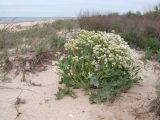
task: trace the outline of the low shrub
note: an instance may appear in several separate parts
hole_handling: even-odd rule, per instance
[[[42,40],[40,41],[39,41],[35,47],[36,48],[35,52],[36,50],[36,54],[40,54],[48,51],[48,47],[47,44],[48,46],[47,41],[43,40]]]
[[[149,48],[153,50],[154,54],[160,49],[159,46],[160,48],[160,21],[159,10],[152,10],[148,13],[141,14],[140,12],[135,13],[131,12],[130,12],[122,14],[121,15],[116,13],[104,14],[94,12],[92,13],[88,11],[80,13],[78,19],[80,26],[81,29],[91,30],[98,31],[104,31],[109,32],[113,30],[115,30],[115,32],[121,34],[123,38],[127,41],[130,46],[132,47],[132,46],[136,48],[144,49],[144,50],[149,47]]]
[[[148,37],[154,37],[152,38],[157,37],[158,39],[159,35],[159,34],[157,30],[156,31],[156,27],[155,29],[154,26],[149,27],[151,26],[147,26],[144,31],[144,35]]]
[[[62,51],[64,49],[65,39],[63,37],[59,36],[55,33],[53,33],[53,34],[44,39],[39,40],[36,44],[35,49],[36,53],[38,54],[51,51],[52,49],[53,51],[52,52],[56,53],[58,51]]]
[[[49,43],[51,48],[55,48],[55,46],[58,50],[63,49],[65,42],[64,38],[55,34],[54,34],[50,36],[49,39]]]
[[[136,83],[140,80],[138,73],[140,69],[139,63],[135,58],[131,56],[130,49],[126,42],[118,35],[112,33],[98,32],[81,30],[75,37],[75,38],[69,41],[65,45],[66,55],[61,57],[58,64],[60,70],[61,78],[60,84],[64,84],[67,88],[83,88],[90,97],[90,103],[96,103],[103,102],[109,100],[123,91],[127,89]]]
[[[126,33],[122,33],[122,36],[125,40],[126,42],[127,40],[128,44],[133,45],[131,44],[135,45],[137,45],[135,46],[143,49],[146,48],[146,41],[145,37],[141,34],[136,32],[128,32]]]
[[[146,38],[146,47],[149,47],[155,54],[160,48],[160,40],[156,38]]]
[[[10,30],[11,28],[9,27],[5,29],[0,30],[0,49],[8,48],[6,49],[14,48],[16,47],[24,44],[24,39],[26,44],[27,42],[27,45],[31,45],[36,42],[36,40],[38,41],[42,39],[48,39],[49,36],[52,36],[56,34],[59,30],[64,30],[68,31],[70,30],[79,28],[79,25],[77,20],[73,20],[69,19],[67,20],[58,20],[51,23],[46,23],[38,25],[39,24],[29,27],[28,27],[18,31],[14,31]]]
[[[145,50],[149,48],[153,53],[152,55],[156,54],[156,53],[160,48],[160,40],[158,38],[154,37],[149,37],[145,36],[142,34],[135,32],[129,32],[125,33],[121,33],[122,37],[126,40],[124,41],[127,41],[131,47],[133,44],[136,48],[139,47],[140,49],[144,49]],[[146,52],[148,52],[147,50]]]
[[[63,29],[67,30],[71,31],[69,30],[79,28],[79,24],[77,20],[69,19],[67,20],[58,20],[54,22],[53,22],[51,27],[52,27],[57,30],[62,30]]]

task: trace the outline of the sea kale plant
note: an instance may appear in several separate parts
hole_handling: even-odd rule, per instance
[[[81,88],[85,90],[86,95],[90,96],[89,98],[91,103],[98,103],[103,102],[112,98],[117,95],[126,90],[139,81],[140,77],[138,75],[140,68],[139,61],[132,56],[131,51],[127,43],[120,36],[113,33],[99,32],[81,30],[73,39],[69,41],[65,44],[66,54],[61,57],[58,63],[58,66],[60,70],[61,78],[60,84],[64,85],[64,89],[70,88],[74,89]],[[62,90],[55,94],[57,98],[62,98]]]

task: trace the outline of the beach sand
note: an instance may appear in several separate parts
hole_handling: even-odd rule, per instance
[[[148,112],[149,105],[156,96],[155,89],[159,76],[159,71],[155,71],[154,66],[159,64],[153,61],[148,61],[146,65],[143,68],[141,72],[143,79],[140,84],[134,86],[125,93],[123,93],[112,102],[108,102],[101,104],[93,104],[95,105],[89,103],[88,96],[85,96],[83,90],[74,90],[79,97],[75,99],[66,96],[63,100],[56,100],[54,95],[57,91],[59,84],[60,77],[57,73],[57,69],[56,66],[49,66],[47,70],[45,71],[34,74],[28,74],[26,78],[27,78],[27,82],[21,82],[21,75],[12,78],[11,82],[0,82],[0,119],[3,120],[63,120],[156,120],[153,113]],[[18,97],[25,100],[25,103],[14,105]],[[132,53],[135,54],[140,58],[142,53],[137,51]],[[30,82],[40,84],[43,86],[34,86],[30,84]]]
[[[29,27],[36,25],[41,25],[47,23],[51,23],[55,21],[56,20],[45,20],[43,21],[38,21],[24,22],[14,23],[10,23],[0,24],[0,29],[6,29],[6,28],[13,31],[16,30],[23,30]]]

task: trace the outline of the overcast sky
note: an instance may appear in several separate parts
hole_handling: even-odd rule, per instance
[[[142,12],[152,8],[155,5],[159,3],[160,3],[160,0],[0,0],[0,17],[73,17],[77,16],[81,9],[82,10],[99,11],[103,13],[108,12],[117,12],[121,13],[129,11],[129,10],[136,11],[138,10]]]

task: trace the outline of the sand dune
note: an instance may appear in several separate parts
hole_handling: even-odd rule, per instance
[[[31,26],[38,25],[46,23],[51,23],[55,21],[56,20],[45,20],[43,21],[35,21],[27,22],[13,23],[9,23],[5,24],[7,23],[3,24],[0,24],[0,29],[9,28],[11,30],[21,30],[26,29],[26,28]]]
[[[100,105],[92,105],[90,104],[87,96],[85,96],[83,90],[76,90],[76,94],[78,95],[78,99],[73,99],[69,97],[65,97],[64,99],[60,100],[55,100],[54,92],[55,94],[59,85],[58,82],[60,78],[57,74],[57,70],[55,66],[49,67],[47,71],[42,72],[35,74],[27,74],[27,82],[20,82],[21,76],[14,77],[10,83],[2,82],[0,84],[0,119],[5,120],[15,120],[13,119],[22,120],[156,120],[153,113],[149,112],[148,107],[152,100],[156,98],[155,87],[159,77],[159,71],[156,71],[154,66],[159,64],[153,61],[149,61],[143,68],[142,73],[141,73],[144,79],[140,84],[133,87],[128,91],[126,93],[122,93],[121,96],[117,97],[113,103],[109,102],[104,103]],[[15,102],[17,97],[24,99],[26,101],[25,104],[21,104],[17,106],[19,114],[17,117],[17,111],[15,107]],[[141,57],[142,53],[137,51],[138,52],[132,51],[137,57]],[[33,82],[37,84],[41,84],[43,86],[34,86],[29,83]]]

